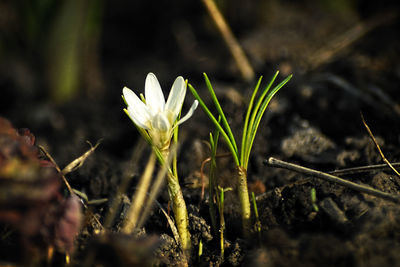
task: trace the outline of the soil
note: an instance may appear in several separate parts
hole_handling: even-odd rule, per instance
[[[188,208],[192,241],[191,266],[398,266],[400,261],[400,205],[312,177],[286,170],[266,166],[263,162],[271,156],[325,172],[351,167],[381,164],[383,160],[361,121],[361,112],[389,162],[399,162],[400,69],[399,10],[395,2],[352,1],[353,5],[343,5],[341,10],[331,9],[319,1],[278,1],[256,1],[242,6],[241,0],[226,4],[224,11],[229,23],[247,54],[257,74],[262,74],[264,87],[276,70],[280,69],[279,81],[292,72],[293,78],[272,100],[260,126],[251,155],[248,172],[249,191],[255,192],[262,232],[253,231],[248,239],[242,235],[234,175],[234,166],[231,157],[221,157],[218,161],[218,185],[234,189],[225,193],[225,257],[220,257],[220,240],[211,227],[207,186],[202,200],[200,169],[202,163],[210,154],[206,141],[214,128],[202,110],[198,108],[192,118],[180,126],[180,144],[178,166],[180,181]],[[152,9],[152,4],[110,2],[105,5],[98,51],[100,76],[91,79],[81,78],[81,91],[71,100],[54,102],[47,79],[46,65],[40,61],[41,53],[27,50],[30,42],[23,40],[18,48],[1,47],[2,51],[10,51],[0,65],[0,115],[10,120],[15,128],[29,128],[36,138],[36,144],[43,146],[62,168],[90,148],[88,142],[101,144],[79,169],[66,176],[72,187],[86,194],[89,200],[106,199],[103,203],[88,206],[83,227],[76,241],[75,251],[71,256],[72,264],[78,266],[120,266],[151,265],[170,266],[182,264],[182,254],[160,207],[169,212],[168,196],[165,184],[144,226],[134,235],[127,236],[119,232],[150,151],[129,119],[123,112],[124,104],[120,97],[124,84],[138,93],[143,90],[145,76],[150,71],[156,74],[166,94],[175,77],[182,74],[197,89],[208,105],[212,106],[201,73],[206,72],[210,78],[238,141],[248,100],[257,80],[243,81],[224,43],[201,5],[181,1],[179,10],[162,0],[150,18],[141,14]],[[348,180],[394,194],[400,194],[400,177],[387,168],[344,176]],[[2,224],[0,230],[0,264],[25,264],[18,234],[9,230],[11,226]],[[347,31],[362,23],[367,30],[356,38],[337,51],[332,48]],[[115,217],[106,234],[98,234],[111,209]],[[117,194],[124,177],[133,178],[121,196]],[[58,266],[64,262],[64,254],[56,253],[50,265]],[[316,61],[313,55],[321,55],[320,51],[332,54],[328,60]],[[182,112],[188,110],[194,97],[188,92]],[[222,140],[218,153],[222,155],[229,151]],[[273,10],[270,16],[263,15],[259,9]],[[121,200],[118,208],[112,207],[113,199]],[[317,195],[314,201],[310,195],[314,189]],[[13,4],[5,2],[5,7],[16,8]],[[203,251],[199,256],[200,243]]]

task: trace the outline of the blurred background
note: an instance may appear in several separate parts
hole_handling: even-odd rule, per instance
[[[398,23],[398,1],[330,0],[255,0],[251,1],[229,0],[218,0],[216,3],[242,48],[255,74],[254,79],[242,79],[238,67],[221,35],[202,1],[161,1],[49,0],[23,1],[1,0],[0,5],[0,115],[8,118],[18,127],[27,127],[41,136],[64,139],[80,135],[80,142],[85,139],[109,138],[112,149],[121,149],[120,142],[110,140],[116,137],[124,138],[130,144],[135,131],[132,127],[125,133],[130,123],[122,112],[121,89],[125,85],[138,92],[143,91],[145,75],[150,71],[156,74],[164,90],[168,91],[176,75],[182,75],[199,89],[203,87],[202,72],[206,72],[212,79],[241,88],[253,87],[260,74],[268,77],[279,68],[282,75],[294,74],[293,90],[287,91],[305,95],[310,94],[309,85],[321,84],[321,80],[359,95],[363,102],[399,114],[397,89],[400,78]],[[96,123],[92,130],[83,132],[82,128],[87,128]],[[125,130],[117,130],[122,124]]]

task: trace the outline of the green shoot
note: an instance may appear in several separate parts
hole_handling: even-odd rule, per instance
[[[240,154],[239,153],[235,139],[228,122],[209,79],[207,75],[204,72],[204,78],[214,104],[221,119],[222,123],[217,120],[206,105],[192,85],[188,83],[188,87],[196,99],[198,100],[201,107],[214,124],[224,138],[231,152],[237,166],[242,167],[247,170],[249,158],[250,154],[258,128],[263,115],[270,101],[275,94],[291,79],[292,75],[289,76],[279,84],[270,90],[279,72],[277,71],[259,97],[255,106],[254,103],[261,83],[262,77],[260,77],[251,97],[244,124],[241,149]]]
[[[207,87],[209,91],[213,101],[222,120],[223,125],[225,128],[226,129],[229,140],[233,147],[237,155],[238,151],[235,139],[232,132],[228,122],[224,113],[221,106],[220,105],[213,88],[206,74],[204,72],[204,75]]]
[[[174,153],[174,155],[172,163],[172,171],[175,177],[179,180],[178,178],[177,161],[177,153]],[[173,137],[173,142],[177,147],[178,143],[178,137],[179,125],[178,125],[174,128]],[[178,122],[180,120],[181,116],[181,112],[180,112],[177,118]]]
[[[218,185],[218,189],[220,192],[219,197],[217,197],[219,211],[220,217],[220,243],[221,255],[221,259],[225,258],[224,257],[224,235],[225,229],[224,210],[224,193],[233,189],[231,188],[225,188],[225,189],[219,186]]]
[[[199,242],[198,253],[198,257],[200,258],[202,256],[203,252],[203,245],[202,240],[201,238]]]
[[[194,96],[199,102],[199,104],[207,115],[211,120],[213,122],[217,129],[224,138],[228,146],[231,151],[232,155],[237,166],[239,166],[240,162],[238,156],[237,151],[232,143],[230,137],[229,139],[228,135],[221,125],[221,124],[214,116],[200,97],[197,92],[190,83],[189,85],[188,83],[188,87]]]
[[[269,91],[279,72],[278,70],[260,97],[256,106],[253,111],[248,111],[248,113],[251,113],[251,118],[248,124],[248,128],[246,131],[246,137],[244,138],[246,141],[242,149],[241,153],[243,161],[241,162],[243,167],[247,169],[250,154],[254,141],[261,119],[264,114],[269,103],[274,95],[293,77],[290,75],[284,80],[274,88],[270,91]]]
[[[238,170],[238,191],[241,208],[243,229],[245,235],[247,235],[250,227],[250,220],[251,210],[247,186],[247,169],[251,151],[259,125],[268,105],[272,98],[292,77],[292,75],[290,75],[271,90],[271,88],[279,72],[277,71],[256,101],[258,91],[263,77],[260,77],[251,97],[245,118],[243,130],[242,141],[241,147],[239,152],[235,139],[228,122],[209,79],[205,73],[203,74],[208,89],[219,116],[221,119],[217,120],[206,105],[192,85],[188,84],[188,87],[204,111],[213,123],[226,142],[231,152],[233,158]]]
[[[261,76],[258,81],[256,86],[251,97],[245,119],[242,137],[242,147],[241,145],[242,150],[240,151],[244,151],[246,147],[246,141],[248,127],[249,121],[250,116],[254,101],[259,88],[262,80],[262,76]],[[243,162],[244,162],[244,153],[241,153],[240,161]]]
[[[254,193],[253,191],[252,193],[252,200],[254,209],[255,219],[256,219],[255,222],[255,228],[256,232],[261,233],[261,223],[259,219],[259,217],[257,205],[256,200]]]
[[[319,208],[317,204],[316,189],[314,188],[312,188],[310,194],[311,192],[311,200],[312,206],[315,212],[319,212]]]
[[[211,158],[210,164],[209,177],[209,209],[211,220],[212,225],[214,232],[215,236],[216,234],[217,229],[216,218],[216,210],[214,202],[214,193],[216,189],[216,181],[215,174],[217,165],[216,164],[216,158],[219,135],[219,132],[217,128],[214,134],[210,133]],[[221,118],[219,117],[218,122]]]

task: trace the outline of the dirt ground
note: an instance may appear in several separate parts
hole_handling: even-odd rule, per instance
[[[189,266],[400,266],[400,205],[307,175],[264,165],[270,156],[324,172],[359,166],[382,164],[383,160],[363,125],[361,112],[389,162],[399,162],[400,69],[399,10],[396,2],[352,1],[337,1],[338,5],[330,5],[328,1],[259,1],[217,1],[257,75],[251,82],[243,80],[226,46],[200,1],[196,3],[160,1],[155,9],[151,3],[103,2],[100,32],[94,52],[84,51],[81,61],[78,91],[68,99],[56,98],[50,76],[46,50],[40,47],[44,33],[36,32],[33,37],[25,33],[28,15],[21,6],[6,0],[0,5],[12,15],[0,15],[1,40],[0,47],[0,116],[9,119],[15,128],[27,128],[36,136],[36,144],[44,147],[60,167],[64,167],[91,147],[86,141],[99,146],[80,168],[66,176],[72,187],[86,194],[89,200],[107,199],[85,209],[85,221],[75,243],[70,264],[80,266],[118,266],[153,265],[166,266],[181,265],[182,256],[161,207],[168,211],[168,195],[163,188],[145,224],[134,237],[118,233],[150,151],[147,146],[137,155],[141,137],[124,112],[121,91],[125,84],[137,93],[143,92],[145,75],[150,71],[156,74],[166,95],[175,77],[182,75],[197,89],[208,104],[212,104],[202,78],[202,71],[209,76],[237,138],[241,137],[242,124],[249,97],[259,75],[263,75],[264,86],[276,70],[280,70],[279,82],[291,73],[294,77],[273,99],[261,123],[250,158],[248,173],[249,192],[255,192],[262,231],[247,238],[242,237],[232,158],[222,157],[218,162],[218,185],[234,188],[225,194],[225,258],[220,257],[220,241],[211,228],[208,197],[201,199],[200,165],[211,154],[205,141],[214,128],[202,110],[198,108],[192,118],[180,126],[179,174],[185,200],[188,207],[193,248]],[[25,248],[36,244],[23,244],[21,234],[8,223],[0,223],[0,265],[34,264]],[[348,180],[394,194],[400,194],[400,177],[388,168],[342,176]],[[106,234],[98,234],[111,209],[115,218]],[[60,266],[64,261],[64,253],[56,252],[48,266]],[[118,190],[124,177],[132,177],[126,191],[118,196]],[[188,91],[183,110],[188,110],[194,98]],[[223,154],[229,151],[222,140],[218,153]],[[116,209],[112,205],[114,199],[121,200]],[[202,245],[202,256],[198,254],[200,241]],[[38,266],[46,261],[42,258],[36,262]],[[0,208],[8,202],[1,198]]]

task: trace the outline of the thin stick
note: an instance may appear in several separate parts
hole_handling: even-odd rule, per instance
[[[74,160],[70,163],[62,170],[62,174],[65,175],[76,170],[82,166],[87,158],[91,155],[100,144],[101,140],[99,140],[94,147],[88,140],[87,143],[92,147],[79,157]]]
[[[43,146],[39,145],[39,148],[52,163],[55,167],[57,171],[61,176],[67,188],[71,195],[75,195],[74,191],[73,190],[63,173],[58,165],[52,157],[45,149]]]
[[[180,242],[179,235],[178,231],[173,220],[172,220],[168,214],[163,208],[159,202],[155,200],[155,202],[159,207],[165,216],[168,222],[172,232],[175,240],[178,245],[179,246],[181,247],[184,253],[184,251]],[[181,264],[183,264],[180,266],[188,266],[187,259],[187,257],[183,256],[181,260],[182,260]]]
[[[390,167],[386,164],[375,164],[377,165],[372,165],[355,167],[343,169],[340,169],[329,172],[329,174],[331,174],[339,176],[351,174],[355,174],[373,171],[375,170],[379,170],[390,169]],[[394,166],[400,166],[400,162],[395,162],[397,163],[391,163],[393,167]]]
[[[207,157],[204,161],[203,159],[202,165],[201,163],[200,174],[202,187],[201,188],[201,200],[205,199],[204,198],[205,184],[204,171],[205,165],[206,163],[211,161],[211,157]],[[231,156],[231,153],[225,153],[223,154],[214,156],[217,158],[227,157]]]
[[[106,229],[110,229],[115,218],[117,214],[118,208],[121,202],[122,195],[126,192],[128,186],[132,178],[132,176],[129,170],[134,169],[133,167],[139,160],[143,155],[143,152],[146,146],[145,142],[141,141],[142,139],[140,140],[134,149],[131,157],[129,166],[125,169],[122,175],[121,181],[117,189],[115,196],[111,202],[110,207],[104,220],[104,226]]]
[[[337,39],[330,40],[329,45],[319,50],[314,54],[307,59],[310,69],[315,69],[321,65],[326,63],[330,61],[336,55],[343,50],[351,45],[356,41],[360,39],[368,33],[377,28],[396,19],[398,17],[397,13],[393,12],[387,12],[387,13],[379,15],[367,21],[358,23],[354,26],[336,38]]]
[[[148,198],[143,209],[143,211],[137,225],[137,228],[141,228],[143,226],[149,215],[153,202],[156,202],[156,199],[159,193],[161,188],[164,184],[166,179],[165,178],[165,177],[169,171],[168,165],[169,167],[173,158],[173,155],[177,153],[177,145],[173,145],[170,149],[172,152],[168,158],[166,162],[160,169],[155,179],[155,180],[151,186],[151,189],[148,195]],[[176,244],[180,244],[179,238]]]
[[[201,183],[201,202],[204,198],[205,184],[204,172],[204,168],[206,163],[211,161],[211,157],[209,157],[204,160],[203,161],[201,165],[200,171]]]
[[[377,148],[379,153],[383,160],[395,173],[399,178],[400,176],[400,174],[387,159],[384,155],[372,132],[369,127],[366,123],[365,121],[362,113],[360,113],[362,121],[370,137],[374,143]]]
[[[39,145],[38,146],[39,148],[45,155],[54,165],[57,171],[61,176],[67,188],[70,193],[70,195],[76,195],[76,194],[72,188],[64,175],[58,165],[52,157],[45,149],[43,146]],[[104,228],[101,223],[96,216],[93,216],[94,219],[103,230]],[[86,211],[87,207],[88,208],[86,204],[82,201],[81,202],[82,204]]]
[[[255,77],[254,71],[241,47],[218,8],[213,0],[202,0],[202,1],[221,34],[232,55],[241,74],[244,79],[250,81]]]
[[[177,244],[178,245],[180,246],[179,236],[178,231],[175,225],[175,224],[171,218],[168,214],[163,208],[160,203],[159,204],[156,200],[155,202],[159,207],[161,211],[162,211],[166,218],[168,222],[172,232],[175,240]]]
[[[149,157],[148,162],[142,175],[140,179],[135,193],[132,198],[132,203],[128,212],[128,214],[124,221],[124,225],[121,231],[126,234],[131,234],[134,230],[139,217],[142,206],[143,206],[146,194],[151,182],[152,175],[156,164],[156,155],[152,152]]]
[[[315,177],[323,179],[330,182],[336,183],[354,190],[387,200],[391,201],[395,203],[400,203],[400,196],[380,191],[371,187],[357,184],[353,182],[349,181],[330,174],[325,173],[315,170],[304,167],[291,163],[283,161],[271,157],[263,163],[269,165],[269,166],[283,168],[301,173]]]

